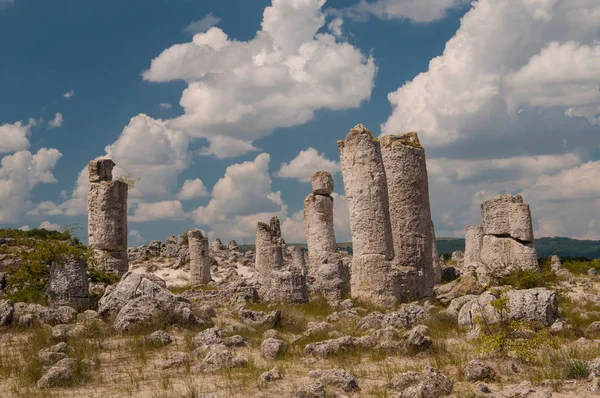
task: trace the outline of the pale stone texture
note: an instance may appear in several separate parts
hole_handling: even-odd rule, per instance
[[[280,269],[283,265],[283,248],[285,243],[281,237],[279,221],[276,216],[272,218],[270,225],[260,222],[257,225],[256,240],[256,249],[255,268],[258,273],[259,280],[263,281],[268,279],[269,275],[273,270]]]
[[[88,281],[85,262],[82,257],[76,258],[70,258],[66,257],[59,261],[52,261],[50,269],[50,274],[49,283],[46,289],[46,293],[50,304],[54,306],[68,305],[76,308],[79,310],[84,310],[88,308],[90,303]]]
[[[523,198],[519,195],[514,196],[506,194],[484,201],[481,206],[482,212],[482,217],[485,235],[508,236],[526,242],[533,242],[534,238],[533,233],[531,215],[529,205],[523,203]]]
[[[483,236],[483,242],[481,254],[482,265],[476,270],[478,279],[483,283],[488,283],[493,279],[508,275],[511,271],[520,270],[539,271],[536,252],[534,243],[523,244],[509,237],[498,237],[490,235]]]
[[[388,188],[379,141],[364,126],[359,124],[350,130],[345,140],[337,141],[348,208],[353,247],[353,253],[351,279],[351,291],[353,296],[381,305],[391,305],[398,300],[395,279],[390,262],[394,257],[394,252],[388,202]]]
[[[333,190],[333,179],[329,173],[321,171],[315,173],[312,178],[313,193],[306,197],[304,203],[304,222],[307,241],[309,264],[309,273],[314,279],[314,291],[322,294],[329,300],[337,301],[345,299],[350,294],[350,278],[349,273],[340,256],[336,253],[337,247],[334,229],[333,198],[329,195]]]
[[[191,280],[192,284],[205,284],[211,281],[210,264],[208,238],[205,238],[199,229],[193,229],[188,232],[188,243],[190,259],[190,266]]]
[[[431,226],[432,244],[433,280],[434,284],[439,284],[442,280],[442,261],[438,253],[434,226],[432,221]]]
[[[312,175],[311,182],[313,194],[324,195],[329,195],[333,193],[334,187],[334,183],[331,174],[325,171],[318,171]]]
[[[112,169],[115,165],[113,161],[108,159],[90,161],[88,166],[90,185],[88,193],[88,238],[89,246],[95,250],[100,268],[122,275],[128,270],[127,252],[127,207],[128,185],[121,181],[112,181]]]
[[[392,232],[394,258],[392,262],[393,266],[401,270],[408,268],[414,272],[408,272],[405,279],[400,271],[400,276],[408,289],[407,293],[414,297],[431,296],[434,284],[433,255],[433,232],[430,208],[428,181],[425,152],[419,142],[416,132],[402,135],[388,135],[380,138],[381,151],[388,189],[389,213]],[[410,277],[414,275],[417,271],[417,280],[411,281]]]
[[[465,271],[475,271],[481,264],[481,250],[483,243],[483,225],[480,224],[476,225],[465,225],[465,241],[464,264]]]

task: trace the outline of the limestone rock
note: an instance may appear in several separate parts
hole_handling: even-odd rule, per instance
[[[168,333],[163,330],[158,330],[146,336],[145,337],[145,341],[148,342],[153,345],[159,346],[163,346],[168,345],[172,343],[172,338]]]
[[[341,352],[348,351],[353,349],[357,346],[358,340],[354,337],[349,336],[345,336],[335,339],[327,340],[306,345],[304,350],[305,354],[309,354],[316,357],[325,358],[330,356],[335,355]]]
[[[79,362],[76,359],[66,358],[59,361],[50,368],[40,379],[36,384],[37,388],[41,389],[62,386],[68,386],[72,384],[73,380],[73,371]]]
[[[503,195],[484,201],[481,206],[482,211],[483,229],[484,235],[509,236],[520,241],[527,242],[534,242],[531,215],[529,205],[523,203],[523,198],[519,195],[514,196],[510,195]]]
[[[452,392],[452,382],[448,377],[438,370],[427,365],[422,373],[410,372],[396,375],[390,383],[390,387],[401,392],[395,397],[400,398],[436,398],[448,395]]]
[[[314,370],[309,372],[309,378],[315,379],[326,386],[332,386],[348,393],[358,391],[359,389],[358,383],[355,377],[343,369],[326,369],[324,370]]]
[[[66,306],[62,306],[55,308],[51,308],[36,304],[22,303],[14,303],[13,322],[19,322],[22,317],[30,316],[31,318],[45,323],[51,325],[64,324],[69,323],[75,319],[77,312],[74,308]]]
[[[483,243],[483,225],[480,224],[476,225],[465,225],[465,240],[464,267],[468,272],[475,271],[481,264],[481,251]]]
[[[480,381],[493,378],[495,372],[491,367],[480,361],[476,360],[472,360],[465,366],[464,370],[465,378],[469,381]]]
[[[204,330],[204,331],[200,332],[193,338],[193,342],[196,347],[203,348],[214,345],[221,344],[223,343],[222,332],[219,328],[214,327],[210,328]]]
[[[199,229],[193,229],[188,232],[188,241],[190,260],[190,266],[191,280],[192,284],[205,284],[211,281],[209,249],[208,244],[208,238],[204,237]]]
[[[245,324],[255,327],[259,327],[265,329],[271,329],[275,327],[279,322],[281,318],[281,310],[276,310],[267,314],[265,312],[242,309],[239,313],[240,317]]]
[[[334,183],[331,174],[325,171],[318,171],[313,174],[311,178],[311,182],[313,194],[320,195],[332,195],[334,188]]]
[[[79,310],[84,310],[88,308],[90,303],[89,294],[88,281],[85,262],[83,258],[63,257],[62,261],[52,261],[50,269],[50,277],[46,292],[50,303],[55,306],[67,305],[72,306]]]
[[[278,270],[274,270],[269,273],[269,280],[266,282],[261,290],[261,296],[264,301],[275,303],[305,303],[309,301],[308,290],[306,280],[306,268],[303,251],[302,247],[294,247],[292,250],[292,264],[284,269]]]
[[[166,369],[183,367],[190,362],[190,358],[188,352],[174,352],[169,355],[168,359],[160,363],[159,368],[164,370]]]
[[[506,293],[508,300],[507,308],[509,312],[507,315],[509,319],[531,321],[535,321],[547,326],[551,326],[558,317],[558,309],[557,292],[543,288],[534,288],[523,290],[511,290]],[[489,292],[485,292],[477,298],[465,304],[460,310],[458,320],[459,325],[464,326],[473,327],[477,316],[485,317],[486,321],[492,323],[496,323],[499,319],[499,315],[490,302],[497,298]]]
[[[281,380],[282,376],[277,367],[275,367],[270,370],[261,374],[258,379],[259,383],[267,384],[277,380]]]
[[[13,301],[3,299],[1,300],[0,301],[0,326],[7,326],[11,324],[13,316],[14,310],[14,306],[12,302]]]
[[[281,356],[286,352],[287,348],[287,343],[281,340],[271,338],[267,338],[262,342],[261,347],[261,352],[263,357],[269,359],[275,359]]]
[[[407,345],[411,350],[418,351],[423,351],[428,349],[433,343],[432,339],[428,336],[429,332],[428,327],[422,325],[418,325],[413,328],[404,334],[403,339]]]
[[[115,165],[115,163],[110,159],[100,159],[89,162],[88,167],[89,181],[93,183],[97,182],[106,181],[112,181],[112,171]]]
[[[301,386],[293,395],[294,398],[326,398],[325,386],[319,382],[315,382],[317,383],[313,383]]]
[[[483,244],[481,252],[481,260],[483,264],[476,270],[478,279],[484,281],[507,275],[512,272],[518,270],[539,271],[535,246],[532,242],[524,244],[510,237],[499,237],[491,235],[485,235],[483,238]]]
[[[68,357],[67,355],[69,348],[67,344],[62,342],[53,346],[43,349],[38,352],[38,357],[43,364],[52,366],[59,361]]]
[[[431,296],[435,280],[433,262],[433,253],[434,237],[431,217],[427,170],[426,165],[425,151],[420,144],[416,132],[402,135],[389,135],[381,137],[381,151],[388,187],[389,213],[392,233],[394,257],[391,263],[396,267],[409,268],[417,272],[416,279],[411,281],[412,272],[405,276],[400,276],[401,280],[405,280],[404,293],[415,298]]]
[[[92,183],[88,195],[88,232],[89,246],[97,249],[111,251],[122,251],[127,250],[127,201],[128,185],[120,181],[104,181],[96,183]]]
[[[215,370],[225,368],[231,368],[245,366],[247,363],[247,359],[239,357],[234,357],[229,349],[225,346],[221,344],[217,344],[210,347],[208,352],[202,361],[202,365],[205,369],[210,370]]]

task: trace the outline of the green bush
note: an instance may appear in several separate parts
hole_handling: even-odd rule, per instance
[[[89,280],[93,283],[100,283],[108,285],[112,285],[117,283],[120,281],[120,277],[116,274],[110,273],[100,269],[90,267],[87,269],[87,273]]]
[[[590,268],[595,268],[600,274],[600,259],[595,259],[591,260],[583,258],[574,258],[570,259],[565,259],[562,263],[563,268],[567,270],[576,275],[585,275]]]
[[[587,361],[579,359],[567,359],[565,362],[565,379],[585,379],[589,376],[590,372]]]
[[[519,289],[527,289],[541,287],[554,287],[558,281],[556,274],[549,269],[542,269],[542,272],[534,271],[518,270],[514,271],[499,281],[501,285],[509,285]]]

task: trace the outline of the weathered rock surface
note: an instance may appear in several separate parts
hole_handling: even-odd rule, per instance
[[[481,264],[481,251],[483,243],[483,225],[480,224],[476,225],[465,225],[465,247],[463,267],[468,272],[474,272]]]
[[[283,378],[277,367],[275,367],[270,370],[261,374],[258,379],[259,383],[263,383],[266,384],[274,382],[272,381],[280,380]]]
[[[199,229],[193,229],[188,232],[188,239],[190,262],[190,271],[192,284],[206,284],[212,280],[210,270],[210,262],[208,242],[208,238],[205,238]]]
[[[343,369],[327,369],[323,370],[314,370],[309,372],[309,378],[315,379],[326,386],[331,386],[346,392],[353,392],[359,390],[358,382],[355,377],[345,370]]]
[[[73,381],[73,372],[78,363],[77,359],[66,358],[59,361],[50,368],[39,380],[36,385],[39,389],[71,385]]]
[[[478,360],[472,360],[465,366],[464,371],[465,378],[469,381],[481,381],[493,378],[495,372],[491,367],[484,363]]]
[[[275,359],[283,355],[286,351],[288,346],[286,342],[277,339],[271,338],[266,338],[261,344],[261,352],[263,357],[269,359]]]
[[[511,290],[506,293],[508,300],[507,308],[509,313],[505,315],[510,319],[530,321],[535,321],[547,326],[551,326],[558,317],[558,304],[556,291],[549,290],[544,288],[533,288],[535,289],[517,290]],[[459,310],[458,325],[471,327],[474,325],[476,317],[481,316],[485,318],[487,322],[492,323],[499,322],[499,315],[496,309],[489,303],[497,298],[489,292],[485,292],[477,298],[467,303]]]
[[[418,325],[413,328],[404,334],[403,339],[408,348],[415,351],[422,351],[426,350],[431,346],[433,342],[429,334],[429,327],[422,325]]]
[[[421,373],[415,372],[408,372],[396,375],[391,381],[389,387],[400,392],[394,397],[401,398],[436,398],[448,395],[452,392],[452,382],[448,377],[438,370],[427,365]]]
[[[55,308],[50,308],[37,304],[23,303],[19,302],[14,304],[13,321],[19,323],[21,318],[29,317],[33,320],[37,320],[50,325],[64,324],[69,323],[76,318],[77,312],[74,308],[67,306],[62,306]]]
[[[58,306],[65,305],[72,306],[79,310],[84,310],[88,308],[90,303],[88,280],[85,262],[83,258],[64,257],[61,261],[52,261],[50,269],[50,276],[48,285],[46,289],[46,294],[51,305]]]
[[[260,311],[254,311],[245,309],[241,309],[239,313],[241,320],[246,324],[255,327],[259,327],[265,329],[273,329],[277,325],[281,318],[281,310],[276,310],[268,314],[264,312]]]
[[[13,316],[14,310],[14,304],[9,300],[2,299],[1,301],[0,299],[0,326],[7,326],[11,324]]]

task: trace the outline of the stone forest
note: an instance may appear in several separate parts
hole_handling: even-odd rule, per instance
[[[241,247],[234,240],[225,246],[218,237],[211,243],[204,232],[197,228],[137,247],[128,247],[127,204],[129,184],[113,178],[113,160],[102,158],[89,162],[88,246],[82,244],[68,232],[35,235],[5,229],[0,238],[0,397],[55,397],[367,397],[432,398],[445,396],[514,398],[535,397],[582,397],[600,395],[600,283],[594,263],[537,257],[530,208],[520,195],[502,195],[481,202],[481,224],[465,226],[465,252],[438,253],[431,213],[425,151],[416,133],[376,137],[360,123],[337,143],[351,228],[352,251],[339,249],[334,230],[334,183],[331,174],[320,170],[312,175],[312,191],[304,198],[305,245],[286,245],[278,217],[257,223],[255,247]]]

